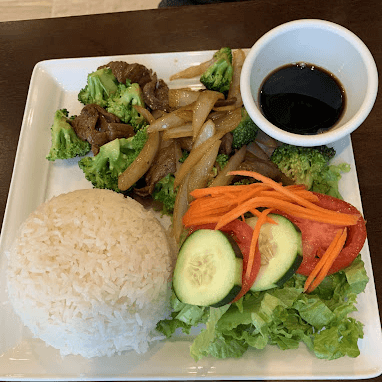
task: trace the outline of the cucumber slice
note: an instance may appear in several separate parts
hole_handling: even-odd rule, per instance
[[[189,304],[201,306],[211,306],[218,307],[226,304],[232,301],[241,290],[243,260],[237,257],[231,243],[225,234],[220,231],[201,229],[191,234],[184,242],[179,252],[173,276],[173,288],[176,295],[180,301]]]
[[[261,266],[257,277],[250,291],[260,291],[282,286],[296,272],[302,261],[302,245],[301,232],[293,223],[283,216],[275,214],[268,215],[279,224],[275,224],[266,223],[260,228],[259,243],[259,248],[261,256]],[[245,221],[253,228],[258,220],[256,216]]]

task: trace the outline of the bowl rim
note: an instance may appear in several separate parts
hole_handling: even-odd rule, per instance
[[[329,21],[317,19],[298,19],[282,24],[270,30],[257,40],[250,49],[243,64],[240,81],[240,88],[244,106],[250,116],[260,129],[272,137],[282,142],[299,146],[312,146],[329,144],[338,140],[351,133],[362,124],[372,110],[377,96],[378,88],[378,73],[375,61],[370,51],[363,41],[355,34],[346,28],[338,24]],[[257,107],[251,92],[250,77],[253,63],[260,50],[276,36],[294,30],[306,28],[324,29],[338,34],[349,42],[359,51],[367,70],[367,86],[365,98],[360,108],[352,119],[340,127],[317,135],[301,135],[288,132],[281,129],[275,126],[268,121]]]

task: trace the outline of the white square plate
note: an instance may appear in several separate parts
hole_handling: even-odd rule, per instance
[[[0,252],[0,380],[31,380],[35,379],[66,380],[161,380],[202,379],[226,380],[231,379],[355,379],[375,377],[382,372],[382,344],[381,327],[369,251],[367,241],[361,253],[370,279],[365,292],[359,296],[358,309],[354,316],[365,324],[365,336],[359,343],[361,355],[354,359],[347,357],[332,361],[316,359],[302,343],[299,349],[283,351],[271,345],[262,350],[250,350],[240,359],[217,360],[209,358],[195,363],[189,354],[189,349],[192,339],[182,335],[155,345],[145,355],[138,355],[132,352],[108,358],[85,359],[79,356],[61,357],[58,351],[45,345],[42,341],[32,337],[30,332],[20,323],[8,301],[5,280],[6,257],[4,252],[11,244],[21,223],[40,203],[58,194],[81,188],[90,188],[91,184],[85,179],[75,160],[50,162],[45,159],[50,147],[50,128],[55,110],[66,107],[71,115],[79,113],[82,105],[77,100],[78,91],[85,86],[87,75],[101,65],[113,60],[124,60],[130,63],[137,62],[143,64],[157,72],[158,76],[168,82],[170,75],[188,66],[205,61],[211,57],[212,51],[192,52],[53,60],[38,63],[34,69],[31,80],[2,231]],[[362,207],[350,136],[333,145],[337,151],[336,161],[345,161],[351,164],[351,172],[343,175],[340,186],[344,199],[361,209]],[[200,87],[198,79],[170,82],[170,87]]]

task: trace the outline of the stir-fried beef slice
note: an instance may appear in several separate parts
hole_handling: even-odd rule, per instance
[[[156,73],[152,73],[151,81],[146,84],[143,88],[143,94],[144,100],[146,104],[150,109],[155,110],[159,110],[170,111],[169,102],[169,90],[168,86],[162,79],[158,80]]]
[[[123,61],[112,61],[107,64],[99,67],[98,69],[107,67],[111,69],[114,75],[120,83],[126,83],[127,78],[133,83],[138,83],[143,91],[144,100],[147,106],[152,110],[161,110],[168,111],[170,110],[169,103],[169,89],[167,84],[162,79],[158,80],[157,75],[145,66],[137,63],[130,64]]]
[[[221,140],[221,144],[219,148],[219,153],[221,154],[230,155],[233,149],[232,148],[233,137],[232,133],[228,133],[224,135]]]
[[[107,125],[107,129],[109,140],[111,141],[118,138],[127,138],[131,137],[135,135],[135,132],[133,126],[123,123],[110,123]]]
[[[99,151],[99,147],[108,142],[117,138],[127,138],[135,134],[132,126],[122,123],[118,117],[113,114],[109,113],[104,109],[98,105],[94,104],[87,104],[81,111],[81,112],[71,123],[78,137],[89,142],[93,153],[95,156]]]
[[[176,171],[176,146],[174,142],[173,142],[167,146],[160,149],[155,159],[154,163],[147,172],[145,176],[146,186],[142,188],[133,190],[138,195],[144,197],[150,195],[154,190],[156,183],[169,174],[174,174]]]
[[[122,61],[112,61],[107,64],[100,67],[97,69],[108,67],[106,68],[111,68],[112,72],[119,82],[125,84],[128,78],[132,83],[138,83],[142,89],[147,83],[151,81],[152,77],[151,72],[148,68],[141,64],[135,63],[130,64],[126,62]]]
[[[238,168],[239,171],[254,171],[259,173],[272,179],[277,182],[280,182],[284,185],[289,185],[294,184],[293,180],[292,180],[280,171],[276,165],[272,161],[268,160],[261,159],[247,152],[245,159]],[[233,179],[236,181],[240,179]]]
[[[132,63],[134,64],[129,64],[127,68],[125,73],[126,77],[127,78],[133,83],[138,83],[142,89],[145,85],[151,81],[152,75],[152,71],[143,65],[136,63]]]

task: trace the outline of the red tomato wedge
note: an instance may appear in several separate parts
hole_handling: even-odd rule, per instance
[[[245,277],[247,268],[253,230],[249,225],[242,221],[237,219],[220,228],[219,230],[231,236],[238,245],[243,256],[243,272],[242,287],[240,292],[232,302],[237,301],[248,292],[254,283],[260,268],[261,262],[261,256],[258,247],[256,249],[254,260],[249,278]],[[194,226],[191,226],[189,233],[195,232],[196,230],[203,229],[215,229],[216,223],[212,223]]]
[[[282,213],[277,212],[291,220],[301,231],[303,244],[303,260],[297,272],[298,273],[307,276],[312,272],[319,260],[334,238],[338,230],[344,228],[340,226],[316,222],[310,220],[298,218]],[[356,225],[348,226],[348,235],[343,249],[330,268],[328,274],[329,275],[339,271],[350,265],[358,255],[364,245],[367,235],[365,221],[358,210],[352,205],[344,201],[324,194],[314,193],[319,199],[318,205],[324,208],[350,214],[357,214],[361,216]]]

